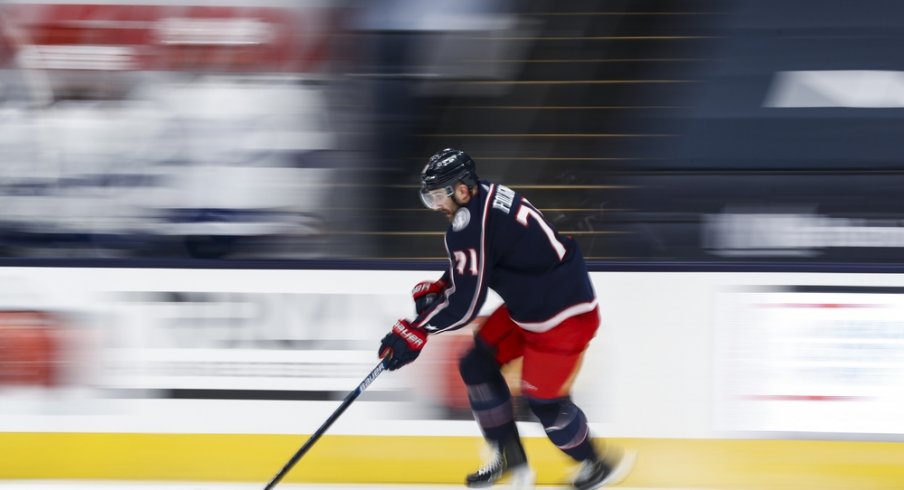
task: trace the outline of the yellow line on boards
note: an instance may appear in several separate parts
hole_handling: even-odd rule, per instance
[[[0,479],[69,479],[267,482],[308,437],[297,435],[200,434],[41,433],[0,433]],[[904,479],[904,442],[666,439],[610,439],[605,447],[618,447],[635,452],[638,461],[624,485],[633,487],[734,488],[797,490],[803,488],[899,490]],[[476,437],[398,436],[328,436],[324,436],[286,477],[285,482],[340,483],[424,483],[457,484],[480,464],[479,456],[482,442]],[[553,485],[566,483],[574,465],[544,438],[525,438],[529,459],[538,473],[538,484]]]

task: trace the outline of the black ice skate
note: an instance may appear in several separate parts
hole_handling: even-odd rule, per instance
[[[504,454],[498,450],[494,450],[490,461],[483,466],[474,473],[467,475],[466,480],[466,486],[472,488],[481,488],[491,486],[507,475],[511,477],[511,487],[514,489],[532,489],[535,479],[535,475],[526,462],[522,462],[516,466],[510,467]]]
[[[573,481],[573,486],[578,490],[591,490],[601,487],[612,470],[606,462],[601,459],[590,459],[582,462],[577,474]]]
[[[604,486],[614,485],[625,479],[633,466],[635,455],[632,451],[620,456],[617,460],[593,459],[587,460],[582,462],[572,483],[575,489],[580,490],[592,490],[600,488]]]

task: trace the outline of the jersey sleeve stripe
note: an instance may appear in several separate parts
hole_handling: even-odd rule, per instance
[[[429,325],[429,321],[437,314],[450,305],[449,297],[456,292],[454,269],[454,264],[449,253],[448,242],[444,239],[444,244],[447,254],[449,257],[449,267],[448,271],[449,275],[449,285],[444,292],[443,301],[435,303],[424,317],[420,321],[415,323],[414,325],[417,329],[423,327],[431,333],[435,333],[438,331]]]
[[[477,283],[474,292],[469,308],[465,315],[457,321],[444,328],[433,331],[435,333],[462,327],[476,315],[476,309],[480,303],[480,299],[485,289],[484,283],[486,267],[486,231],[489,214],[491,207],[492,198],[496,188],[496,184],[491,184],[483,208],[483,212],[481,217],[480,246],[479,261],[480,265]],[[424,321],[425,324],[429,322],[429,318]],[[430,315],[431,319],[435,313]],[[448,302],[448,296],[445,301]]]

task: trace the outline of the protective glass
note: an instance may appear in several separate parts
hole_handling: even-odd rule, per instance
[[[428,209],[436,210],[452,196],[453,192],[453,186],[447,186],[441,188],[430,190],[423,188],[420,191],[420,196],[423,203]]]

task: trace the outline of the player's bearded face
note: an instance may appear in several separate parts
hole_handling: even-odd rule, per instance
[[[451,196],[447,196],[445,200],[439,203],[437,210],[441,212],[446,215],[447,219],[451,222],[456,212],[460,206],[453,200]]]
[[[421,190],[421,198],[426,207],[441,212],[446,215],[450,222],[453,218],[455,213],[460,206],[453,197],[455,190],[451,185],[443,188],[431,190]]]

